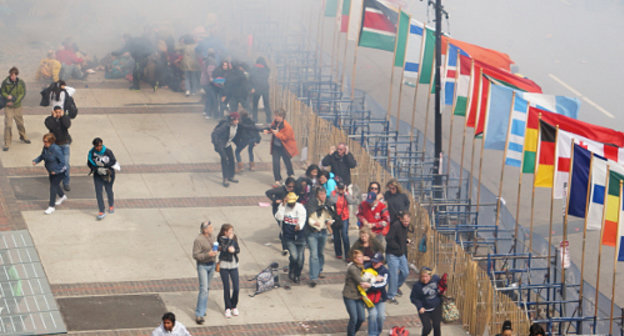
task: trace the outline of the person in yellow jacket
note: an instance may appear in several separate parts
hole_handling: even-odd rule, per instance
[[[59,76],[61,69],[62,65],[59,61],[55,59],[54,50],[49,50],[47,56],[47,57],[41,60],[39,67],[36,74],[36,80],[40,81],[40,80],[57,82],[59,80]]]

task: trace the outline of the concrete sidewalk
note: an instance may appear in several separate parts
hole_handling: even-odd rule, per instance
[[[219,159],[210,142],[210,133],[217,122],[202,118],[199,96],[187,97],[167,90],[131,92],[123,81],[110,81],[105,85],[77,86],[76,101],[81,111],[69,130],[74,140],[71,147],[72,191],[68,192],[69,199],[51,216],[44,215],[48,187],[45,170],[41,167],[32,168],[30,162],[41,150],[40,138],[45,131],[43,121],[49,110],[29,103],[26,107],[26,128],[34,144],[14,143],[9,152],[0,152],[2,195],[2,209],[10,228],[26,227],[32,236],[54,294],[58,301],[70,333],[89,335],[145,335],[158,325],[162,312],[171,311],[196,335],[236,334],[257,335],[344,334],[347,314],[341,298],[346,263],[333,257],[333,246],[327,243],[325,272],[327,276],[316,289],[306,286],[308,259],[304,271],[304,282],[288,290],[281,288],[250,298],[254,285],[248,279],[272,262],[287,266],[288,260],[279,252],[278,229],[263,195],[273,181],[267,136],[255,150],[259,170],[239,175],[240,183],[222,188]],[[233,224],[241,244],[240,263],[241,284],[240,317],[224,318],[220,279],[213,279],[205,325],[200,327],[193,322],[197,291],[196,269],[191,254],[192,244],[199,231],[199,222],[209,219],[216,224],[217,230],[223,222]],[[94,219],[97,211],[91,178],[86,176],[86,155],[95,136],[101,137],[107,147],[113,150],[122,167],[115,183],[116,212],[101,221]],[[396,324],[405,325],[413,335],[421,330],[415,308],[405,294],[398,305],[387,305],[386,330]],[[460,325],[444,325],[444,335],[465,335]],[[352,242],[357,238],[357,231],[352,227],[350,234]],[[406,284],[402,291],[410,293]],[[365,335],[366,323],[360,333]],[[245,150],[242,159],[248,161]]]

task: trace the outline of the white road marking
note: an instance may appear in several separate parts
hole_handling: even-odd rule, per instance
[[[570,91],[581,99],[589,104],[607,116],[613,119],[615,118],[613,114],[612,114],[602,107],[582,94],[582,93],[572,87],[568,84],[563,81],[553,74],[549,72],[549,77]]]

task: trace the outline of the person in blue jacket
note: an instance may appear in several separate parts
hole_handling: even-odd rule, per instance
[[[422,332],[422,336],[427,336],[433,327],[434,336],[441,336],[442,302],[440,288],[438,284],[441,278],[437,275],[433,275],[433,271],[427,267],[423,267],[420,271],[420,279],[413,285],[410,297],[411,302],[417,307],[420,319],[423,325]]]
[[[67,168],[64,155],[59,146],[55,144],[56,139],[53,133],[48,133],[43,136],[43,148],[41,154],[32,161],[32,164],[35,165],[44,160],[45,167],[49,174],[50,188],[49,207],[43,212],[48,215],[53,214],[56,205],[61,205],[67,198],[60,186],[60,184],[64,177]],[[56,200],[56,195],[60,196],[58,200]]]

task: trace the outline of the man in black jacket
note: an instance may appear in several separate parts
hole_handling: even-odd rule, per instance
[[[232,143],[236,141],[235,139],[237,135],[239,119],[239,115],[238,112],[232,112],[227,118],[219,122],[213,131],[211,135],[212,142],[215,150],[219,155],[221,159],[221,163],[223,180],[223,187],[229,187],[229,182],[238,183],[238,180],[234,179],[235,170],[234,163],[234,156],[232,148]]]
[[[399,289],[405,281],[409,273],[409,268],[407,262],[407,245],[409,242],[407,237],[408,229],[411,219],[409,213],[405,212],[401,212],[397,220],[393,221],[386,237],[386,255],[389,272],[388,302],[395,304],[399,304],[395,297],[401,296],[402,292]]]
[[[288,177],[285,181],[284,185],[269,189],[264,194],[271,200],[272,204],[272,213],[274,217],[279,206],[283,201],[286,197],[288,193],[295,191],[295,179],[292,177]],[[285,255],[288,253],[285,241],[283,239],[281,230],[279,236],[282,247],[282,254]],[[277,224],[280,226],[280,222],[278,220]]]
[[[332,146],[330,149],[330,153],[322,159],[321,165],[326,167],[331,165],[331,172],[336,176],[340,178],[347,186],[351,185],[351,174],[350,170],[356,167],[357,163],[353,156],[349,151],[348,146],[344,143],[339,143],[337,147]]]
[[[66,163],[67,168],[63,180],[63,186],[66,191],[70,191],[70,146],[72,139],[68,132],[68,129],[71,125],[71,121],[70,116],[64,113],[63,107],[56,105],[54,108],[52,114],[45,119],[44,124],[49,131],[55,135],[56,139],[56,143],[62,150]]]

